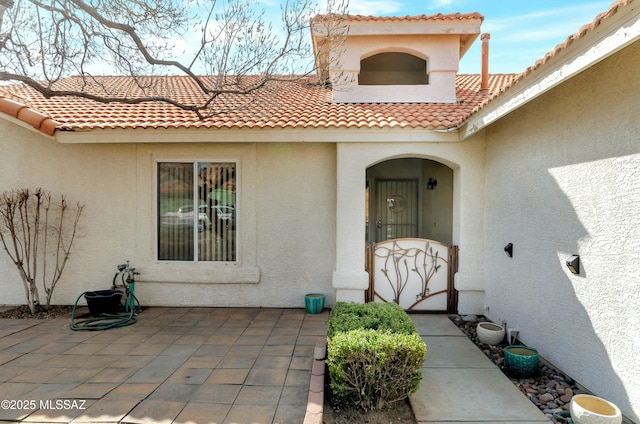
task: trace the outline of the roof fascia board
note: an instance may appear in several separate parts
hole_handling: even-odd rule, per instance
[[[260,143],[269,142],[378,142],[382,143],[405,142],[422,142],[455,143],[460,141],[458,130],[431,130],[419,128],[398,128],[338,128],[266,129],[262,128],[250,129],[204,128],[187,130],[183,129],[164,128],[154,129],[99,129],[84,131],[56,131],[55,137],[58,142],[65,144],[98,144],[121,143],[173,143],[256,142]]]
[[[461,127],[461,141],[489,126],[489,125],[583,71],[591,67],[629,45],[640,40],[640,12],[632,6],[628,6],[627,14],[622,8],[616,15],[603,21],[598,27],[589,30],[586,35],[560,51],[545,64],[533,70],[505,92],[494,99],[468,119]]]

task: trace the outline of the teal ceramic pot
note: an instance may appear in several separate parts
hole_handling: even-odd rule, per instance
[[[536,349],[521,345],[511,345],[504,348],[504,352],[505,364],[512,374],[518,377],[527,377],[533,375],[538,371],[539,361],[539,355]]]
[[[321,313],[324,308],[325,296],[322,294],[312,293],[305,295],[305,306],[308,313],[313,314],[317,314]]]

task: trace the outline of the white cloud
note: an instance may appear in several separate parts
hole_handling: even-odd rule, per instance
[[[606,10],[608,2],[594,2],[585,4],[538,10],[533,12],[504,18],[493,19],[488,16],[483,25],[483,31],[496,35],[503,34],[505,42],[516,43],[526,42],[531,43],[550,41],[556,40],[558,42],[564,41],[566,37],[578,31],[581,26],[592,21],[597,13]]]
[[[401,10],[402,6],[399,2],[391,0],[392,1],[382,0],[349,0],[349,13],[354,14],[373,15],[371,16],[392,14]]]
[[[452,5],[454,2],[454,0],[437,0],[433,2],[432,1],[431,7],[434,8],[448,7]]]

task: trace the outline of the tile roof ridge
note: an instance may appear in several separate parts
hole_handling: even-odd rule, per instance
[[[510,72],[499,72],[497,73],[489,73],[489,76],[511,76],[518,75],[521,73],[514,72],[508,73]],[[458,73],[457,76],[460,77],[479,77],[482,75],[479,73]]]
[[[52,137],[55,131],[61,124],[53,119],[49,116],[23,103],[21,103],[8,97],[6,97],[4,93],[0,93],[0,113],[4,113],[10,116],[26,123],[32,126],[37,130]]]
[[[443,13],[411,15],[393,16],[366,15],[360,14],[345,14],[333,15],[319,14],[312,18],[312,21],[321,20],[327,18],[360,21],[427,21],[475,19],[479,19],[484,20],[484,16],[478,12],[460,13],[462,12],[456,12],[445,14]]]

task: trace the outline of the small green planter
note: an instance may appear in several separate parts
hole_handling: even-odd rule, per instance
[[[534,374],[538,371],[539,361],[539,355],[537,350],[533,348],[521,345],[511,345],[504,348],[504,355],[506,366],[511,372],[513,374],[518,377],[528,377]]]
[[[322,294],[315,293],[305,294],[305,306],[308,313],[313,314],[318,314],[322,312],[324,308],[325,296]]]

